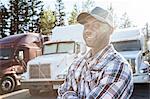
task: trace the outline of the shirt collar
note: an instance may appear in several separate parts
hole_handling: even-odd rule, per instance
[[[89,50],[89,51],[85,56],[86,59],[92,58],[97,59],[101,58],[101,56],[102,58],[104,54],[105,56],[105,54],[110,52],[114,50],[114,48],[112,44],[109,44],[106,46],[100,51],[93,56],[92,55],[92,50]]]

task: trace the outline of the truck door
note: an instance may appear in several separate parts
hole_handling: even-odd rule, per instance
[[[21,67],[20,68],[24,67],[23,68],[23,71],[22,70],[17,72],[23,72],[26,70],[26,66],[28,59],[29,55],[28,54],[28,50],[25,48],[21,48],[17,50],[16,53],[15,58],[17,62]]]

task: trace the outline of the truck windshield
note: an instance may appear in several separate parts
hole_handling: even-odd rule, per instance
[[[126,41],[116,42],[111,43],[113,44],[115,49],[119,52],[124,51],[136,51],[141,50],[141,47],[140,40],[134,40],[130,41]]]
[[[3,48],[1,49],[0,50],[0,58],[1,60],[10,59],[12,57],[13,51],[12,49],[8,48]]]
[[[44,45],[44,51],[43,49],[44,52],[42,53],[46,54],[59,53],[73,53],[74,51],[74,44],[76,43],[72,42],[62,42],[58,43],[48,44]]]

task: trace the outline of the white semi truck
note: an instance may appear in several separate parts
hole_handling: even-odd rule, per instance
[[[63,82],[68,69],[71,64],[76,58],[85,53],[86,53],[86,47],[82,36],[83,30],[83,26],[79,24],[75,25],[73,25],[61,27],[57,27],[52,30],[52,36],[50,37],[50,41],[45,42],[43,48],[43,55],[33,59],[27,63],[27,72],[22,75],[22,77],[21,84],[22,88],[28,88],[31,95],[37,95],[40,91],[44,90],[48,90],[52,92],[60,86]]]
[[[125,57],[131,65],[133,70],[133,79],[134,83],[150,83],[150,76],[149,72],[150,64],[149,65],[150,59],[150,39],[148,35],[148,32],[147,34],[142,31],[142,29],[138,28],[128,28],[126,29],[118,30],[114,32],[111,38],[111,41],[117,51]]]

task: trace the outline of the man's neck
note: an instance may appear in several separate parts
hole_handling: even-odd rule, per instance
[[[105,42],[105,43],[98,47],[92,48],[92,56],[96,55],[96,54],[104,49],[109,43],[110,42]]]

